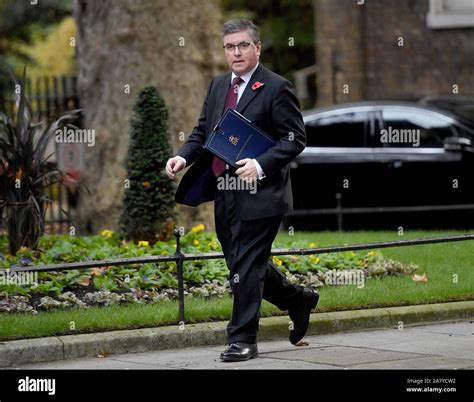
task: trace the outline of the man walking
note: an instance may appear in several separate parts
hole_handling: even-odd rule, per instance
[[[250,20],[228,20],[222,27],[223,46],[230,72],[214,78],[210,83],[198,123],[184,145],[180,148],[175,157],[168,160],[166,170],[169,177],[174,179],[176,173],[188,165],[192,165],[183,177],[176,193],[176,202],[187,205],[196,206],[204,202],[214,200],[214,210],[216,231],[230,272],[229,279],[233,295],[233,311],[227,330],[229,347],[220,355],[222,361],[244,361],[258,356],[257,339],[260,306],[263,298],[283,310],[288,310],[292,325],[289,338],[292,344],[297,344],[307,332],[311,310],[316,307],[319,297],[316,291],[291,284],[286,278],[269,260],[272,245],[284,214],[292,211],[292,197],[289,164],[306,146],[306,136],[302,117],[292,83],[264,67],[259,61],[261,46],[258,29]],[[235,170],[216,157],[204,150],[202,146],[226,108],[233,108],[277,140],[276,145],[254,159],[244,159],[237,162],[239,168]],[[254,191],[217,185],[225,177],[252,183],[260,182]]]

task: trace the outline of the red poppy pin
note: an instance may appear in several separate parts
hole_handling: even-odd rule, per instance
[[[264,83],[257,81],[252,85],[252,90],[254,91],[260,88],[260,87],[264,86]]]

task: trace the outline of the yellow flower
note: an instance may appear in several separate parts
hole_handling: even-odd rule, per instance
[[[214,250],[218,248],[218,244],[214,241],[212,241],[208,243],[208,246],[209,248]]]
[[[310,257],[310,261],[316,264],[320,262],[320,258],[315,256],[316,255],[311,255]]]
[[[200,224],[198,225],[193,227],[191,231],[194,233],[196,233],[204,230],[205,229],[205,225],[204,224]]]
[[[149,242],[147,241],[139,241],[138,244],[139,247],[144,247],[149,246]]]
[[[372,251],[367,254],[367,255],[371,257],[376,255],[376,252]]]
[[[274,261],[277,266],[281,266],[283,264],[282,260],[278,259],[280,258],[274,257]]]
[[[309,246],[311,248],[315,248],[316,246],[316,244],[314,243],[310,243]]]
[[[195,239],[193,242],[193,243],[195,246],[199,245],[199,240]]]
[[[355,252],[351,251],[351,256],[355,256],[356,255]]]
[[[103,230],[101,233],[101,236],[107,237],[111,237],[113,235],[113,231],[111,230],[105,229],[107,230]]]

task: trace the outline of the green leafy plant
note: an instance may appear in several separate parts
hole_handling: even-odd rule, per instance
[[[93,283],[96,290],[104,290],[108,291],[113,292],[118,290],[118,286],[116,282],[113,277],[113,276],[105,274],[106,275],[101,275],[93,277]]]
[[[74,127],[68,122],[77,117],[78,110],[65,114],[58,119],[48,123],[33,121],[31,108],[25,94],[26,66],[22,78],[19,83],[14,76],[17,111],[15,120],[0,111],[0,208],[5,208],[6,224],[8,235],[10,253],[15,254],[22,247],[37,248],[38,240],[44,229],[44,218],[47,199],[44,195],[44,187],[61,182],[64,175],[49,159],[53,154],[45,155],[47,147],[58,129],[67,126]]]
[[[172,288],[177,289],[178,287],[178,282],[177,277],[169,273],[164,273],[158,280],[158,284],[163,287],[166,288]]]
[[[53,281],[46,281],[48,282],[40,283],[33,289],[37,292],[41,294],[53,296],[57,296],[61,294],[63,290],[64,289],[60,286],[59,286],[57,282]]]

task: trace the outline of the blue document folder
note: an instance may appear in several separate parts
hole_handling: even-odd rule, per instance
[[[263,153],[268,149],[276,144],[276,141],[269,135],[255,125],[241,114],[233,109],[227,109],[217,124],[213,131],[206,140],[203,147],[230,165],[237,169],[236,161],[247,158],[255,158]]]

